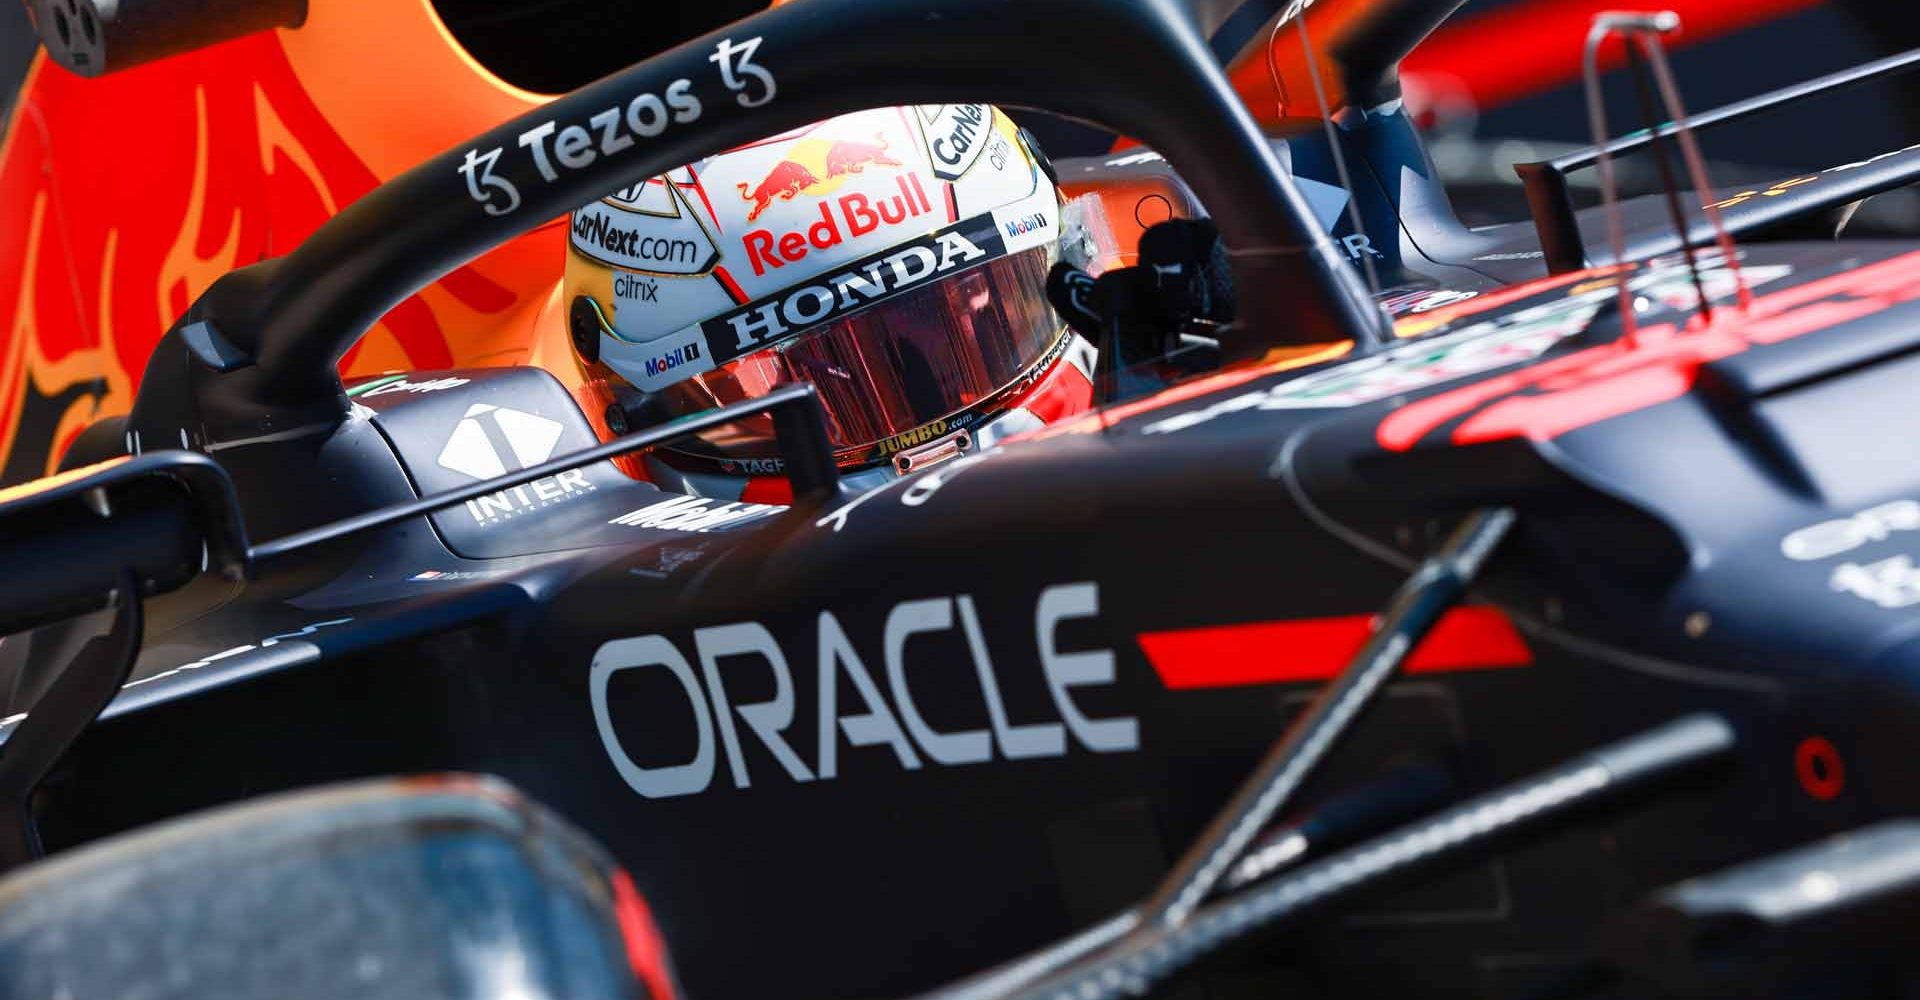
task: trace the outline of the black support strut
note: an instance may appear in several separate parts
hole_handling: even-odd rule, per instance
[[[1371,637],[1345,669],[1322,689],[1299,719],[1291,725],[1227,805],[1177,863],[1146,904],[1144,915],[1147,926],[1177,927],[1199,906],[1277,813],[1287,804],[1442,614],[1456,604],[1514,521],[1512,509],[1498,508],[1473,512],[1434,555],[1421,565],[1394,595]]]

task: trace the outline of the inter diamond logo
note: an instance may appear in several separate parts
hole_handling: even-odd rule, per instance
[[[1331,233],[1338,223],[1350,197],[1344,188],[1303,177],[1296,176],[1293,183],[1303,196],[1322,229]]]
[[[486,404],[472,404],[453,431],[437,460],[440,466],[476,479],[486,479],[539,464],[551,457],[563,431],[560,423],[535,414]]]

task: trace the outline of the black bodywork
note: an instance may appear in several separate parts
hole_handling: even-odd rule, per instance
[[[1147,895],[1411,573],[1472,510],[1511,509],[1515,524],[1462,604],[1328,761],[1282,820],[1355,789],[1418,787],[1421,810],[1536,773],[1593,747],[1703,711],[1730,723],[1742,751],[1731,764],[1267,936],[1208,970],[1210,993],[1514,996],[1594,986],[1595,954],[1642,955],[1601,939],[1663,887],[1920,808],[1920,777],[1905,747],[1920,710],[1920,581],[1907,558],[1920,523],[1919,435],[1920,248],[1860,242],[1749,245],[1739,261],[1756,301],[1740,311],[1725,261],[1708,260],[1710,311],[1693,290],[1659,206],[1629,206],[1637,332],[1623,333],[1613,277],[1602,269],[1548,279],[1518,229],[1477,233],[1426,218],[1417,135],[1393,114],[1348,134],[1389,217],[1372,222],[1398,337],[1208,61],[1174,3],[1025,5],[854,2],[872,33],[850,57],[816,4],[762,14],[561,98],[536,117],[565,123],[682,77],[696,80],[710,117],[549,184],[516,155],[519,121],[418,168],[344,213],[295,254],[236,272],[205,294],[159,348],[130,422],[84,439],[84,459],[188,445],[232,477],[247,536],[268,540],[478,482],[444,460],[459,433],[500,446],[499,413],[559,427],[553,457],[598,444],[570,394],[536,368],[422,372],[341,388],[331,364],[387,303],[471,253],[631,177],[886,93],[890,102],[982,97],[1082,114],[1149,139],[1221,221],[1242,294],[1229,353],[1344,339],[1347,351],[1313,363],[1249,361],[858,495],[804,488],[791,508],[680,497],[595,463],[404,521],[228,563],[251,579],[208,573],[145,601],[145,641],[130,682],[38,792],[39,830],[54,851],[208,806],[345,777],[450,770],[498,774],[594,835],[629,869],[663,927],[690,996],[889,997],[929,988],[1089,926]],[[9,733],[98,622],[78,617],[0,644],[13,684]],[[751,37],[779,92],[731,88],[711,58]],[[1076,60],[1117,50],[1142,69],[1138,87],[1087,92]],[[1097,47],[1049,34],[1096,10],[1114,26]],[[1304,177],[1327,151],[1299,138],[1281,151]],[[1661,952],[1612,986],[1690,962]],[[520,205],[489,200],[486,175],[510,182]],[[460,171],[489,149],[506,150],[491,174]],[[1023,29],[1048,66],[1006,51]],[[1431,291],[1453,294],[1430,316],[1414,308]],[[1880,949],[1873,921],[1853,940]]]

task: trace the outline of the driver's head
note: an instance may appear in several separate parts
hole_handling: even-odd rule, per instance
[[[1082,342],[1067,331],[1047,303],[1044,282],[1060,247],[1061,199],[1045,162],[1009,119],[990,105],[973,104],[879,109],[849,114],[734,149],[615,193],[572,214],[565,291],[574,346],[590,383],[607,386],[613,431],[762,396],[778,385],[801,380],[816,385],[842,472],[909,466],[930,445],[942,452],[1086,408],[1091,398]],[[770,420],[761,417],[688,441],[647,461],[651,477],[703,494],[738,497],[750,478],[781,473]]]

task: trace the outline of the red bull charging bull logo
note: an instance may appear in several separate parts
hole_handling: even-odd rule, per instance
[[[803,194],[818,201],[818,212],[804,212],[801,217],[776,212],[767,225],[741,233],[741,244],[755,277],[761,275],[884,228],[934,215],[935,211],[920,172],[905,167],[912,152],[911,141],[876,131],[870,139],[804,138],[791,143],[758,183],[737,183],[742,199],[752,204],[746,221],[755,222],[777,202],[790,202]],[[852,191],[840,191],[852,178],[873,173],[868,168],[888,168],[893,184],[867,183]]]
[[[870,165],[896,168],[905,165],[888,154],[888,143],[883,135],[876,134],[872,143],[844,140],[809,139],[794,143],[787,156],[772,168],[758,186],[741,183],[737,185],[743,199],[754,204],[747,217],[749,222],[756,221],[776,199],[791,201],[800,194],[825,195],[838,185],[838,179],[861,173]]]

